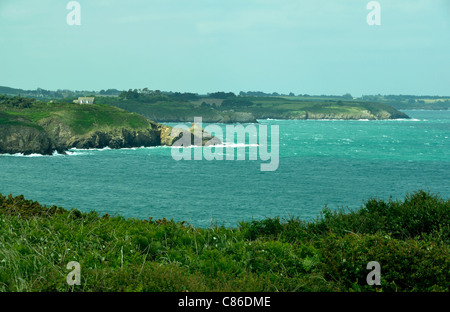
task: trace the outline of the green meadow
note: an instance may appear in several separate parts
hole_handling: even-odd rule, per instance
[[[131,114],[127,111],[113,106],[99,104],[93,105],[88,105],[60,102],[45,102],[19,97],[8,97],[0,95],[0,125],[17,125],[41,128],[40,124],[45,123],[46,119],[56,118],[64,124],[70,127],[74,133],[80,135],[88,133],[94,130],[104,130],[116,128],[143,129],[151,127],[153,123],[144,117],[137,114]]]

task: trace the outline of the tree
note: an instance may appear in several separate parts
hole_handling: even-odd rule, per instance
[[[347,99],[353,99],[353,96],[349,93],[347,93],[343,95],[342,98]]]
[[[221,107],[222,108],[245,107],[248,107],[254,105],[252,104],[254,103],[249,100],[244,98],[236,98],[234,99],[227,99],[222,102]]]
[[[236,96],[233,92],[214,92],[216,93],[211,93],[207,95],[211,98],[225,99],[237,97]]]

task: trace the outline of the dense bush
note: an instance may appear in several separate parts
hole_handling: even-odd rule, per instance
[[[372,291],[376,290],[391,291],[449,291],[450,271],[450,260],[448,246],[440,246],[432,242],[410,239],[406,241],[398,240],[382,234],[366,235],[347,234],[343,238],[333,235],[325,236],[319,244],[323,259],[321,265],[327,279],[335,279],[347,289],[352,289],[356,291]],[[372,261],[377,261],[381,268],[381,285],[375,287],[367,285],[366,278],[368,271],[366,265]]]
[[[394,200],[385,201],[377,199],[371,199],[367,201],[361,209],[347,213],[343,209],[332,211],[327,208],[323,210],[322,215],[317,221],[307,225],[307,231],[311,234],[320,235],[323,233],[333,232],[340,235],[344,235],[348,233],[367,234],[371,234],[382,233],[387,234],[394,238],[403,239],[433,235],[438,235],[448,243],[450,230],[450,200],[445,201],[437,195],[422,191],[418,191],[406,196],[404,201]]]
[[[20,108],[28,108],[32,107],[36,100],[32,98],[26,98],[18,96],[10,97],[3,95],[0,94],[0,106],[3,105],[7,107]]]
[[[61,214],[67,211],[60,207],[54,206],[48,207],[40,205],[38,202],[30,200],[25,199],[23,195],[18,196],[14,197],[11,194],[6,197],[0,194],[0,213],[6,214],[17,215],[24,217],[37,216],[50,216],[56,214]]]
[[[251,101],[245,98],[226,98],[222,103],[220,107],[221,109],[236,108],[240,108],[252,106],[254,103]]]

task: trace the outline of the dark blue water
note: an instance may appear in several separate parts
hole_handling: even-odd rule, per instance
[[[259,219],[270,216],[297,216],[304,219],[315,218],[326,204],[330,208],[344,207],[359,208],[370,197],[388,199],[391,195],[395,198],[402,198],[409,192],[420,189],[429,190],[446,198],[450,196],[450,111],[405,111],[413,120],[371,121],[316,121],[260,120],[263,125],[279,125],[279,142],[280,156],[278,170],[265,172],[260,170],[261,160],[244,160],[240,161],[212,160],[187,160],[175,161],[171,155],[171,148],[167,147],[115,150],[75,150],[71,155],[41,156],[0,155],[0,193],[18,195],[23,194],[28,198],[50,205],[54,204],[69,208],[77,208],[83,211],[95,210],[111,214],[117,213],[126,217],[145,218],[151,217],[185,220],[195,225],[205,227],[213,223],[235,226],[239,220]]]

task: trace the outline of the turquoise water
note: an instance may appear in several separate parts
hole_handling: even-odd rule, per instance
[[[409,120],[367,121],[260,120],[263,125],[279,125],[279,142],[280,156],[278,170],[271,172],[260,171],[260,160],[224,161],[190,160],[176,161],[171,157],[171,147],[161,147],[115,150],[73,150],[70,155],[40,156],[0,155],[0,194],[22,195],[48,205],[56,204],[68,208],[77,208],[83,211],[95,210],[105,213],[122,215],[126,217],[145,218],[151,217],[185,220],[197,226],[206,227],[213,223],[235,226],[239,220],[248,220],[274,216],[286,217],[297,216],[303,219],[315,218],[325,205],[333,209],[339,206],[358,208],[370,197],[388,199],[391,194],[395,198],[402,198],[409,192],[420,189],[429,190],[450,198],[450,111],[404,111],[413,118]]]

